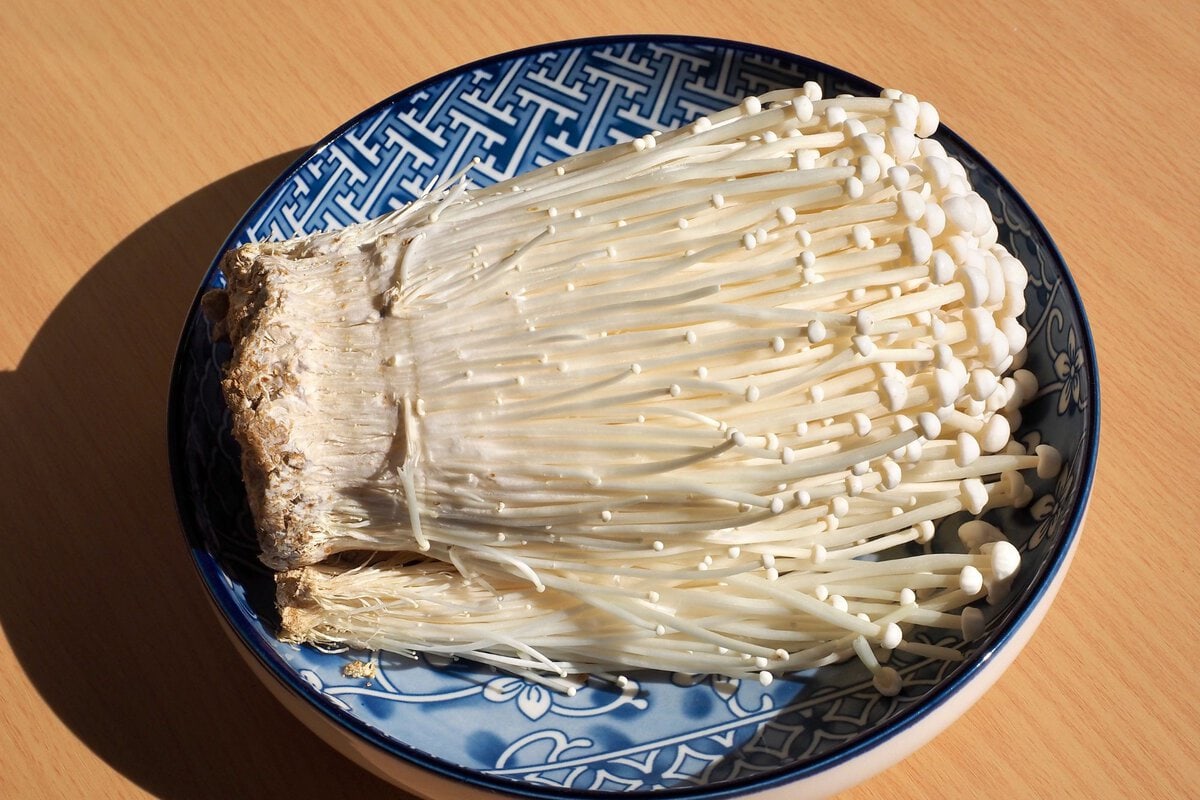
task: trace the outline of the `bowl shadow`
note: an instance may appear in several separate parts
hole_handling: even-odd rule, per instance
[[[339,756],[271,699],[245,667],[211,610],[190,559],[173,506],[165,443],[167,386],[181,324],[214,251],[259,192],[302,152],[296,151],[264,160],[205,186],[147,220],[98,261],[52,312],[13,371],[0,372],[0,437],[10,457],[0,460],[0,546],[0,626],[29,681],[68,730],[111,767],[152,795],[166,798],[355,796],[407,796]]]

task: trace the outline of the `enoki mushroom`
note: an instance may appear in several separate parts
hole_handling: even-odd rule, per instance
[[[980,636],[983,614],[971,603],[1002,598],[1021,562],[1018,552],[995,527],[980,520],[961,526],[959,552],[934,551],[934,524],[950,515],[1030,502],[1022,470],[1053,476],[1061,458],[1048,445],[1028,454],[1010,435],[1037,383],[1021,366],[1026,269],[1000,245],[988,206],[970,187],[965,170],[934,139],[937,111],[907,94],[823,99],[814,83],[769,93],[681,128],[586,153],[481,190],[456,175],[392,214],[344,230],[241,248],[222,262],[229,288],[209,304],[236,348],[225,382],[266,562],[277,569],[285,640],[470,658],[569,691],[582,673],[616,676],[635,668],[771,678],[858,655],[885,694],[900,690],[900,674],[885,663],[891,650],[956,660],[959,650],[915,641],[917,626]]]

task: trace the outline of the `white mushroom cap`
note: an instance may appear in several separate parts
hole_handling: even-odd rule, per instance
[[[873,685],[883,696],[890,697],[897,696],[903,687],[903,680],[899,672],[891,667],[884,666],[874,673],[873,680]]]
[[[986,621],[984,616],[981,610],[973,606],[969,606],[964,608],[961,614],[961,633],[964,641],[970,642],[978,639],[984,634]]]
[[[983,520],[971,520],[960,525],[958,532],[958,539],[972,552],[979,552],[982,545],[1006,540],[1003,532],[997,527]]]
[[[1062,457],[1059,451],[1049,444],[1040,444],[1034,449],[1038,458],[1037,473],[1039,478],[1048,479],[1057,477],[1062,468]]]

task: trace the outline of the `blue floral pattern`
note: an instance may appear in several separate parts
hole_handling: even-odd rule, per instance
[[[749,776],[800,769],[896,723],[990,649],[1027,589],[1041,581],[1061,553],[1061,533],[1077,507],[1091,469],[1095,375],[1090,340],[1065,268],[1041,226],[998,174],[948,130],[938,137],[963,162],[996,216],[1002,243],[1031,270],[1025,324],[1030,333],[1027,367],[1038,375],[1043,391],[1025,411],[1020,437],[1053,443],[1066,457],[1058,483],[1035,482],[1040,519],[1030,509],[1004,511],[1000,520],[1027,555],[1010,603],[989,609],[989,633],[963,649],[963,664],[895,657],[906,687],[893,699],[879,696],[862,666],[852,662],[776,681],[770,686],[722,679],[642,674],[623,688],[593,679],[571,697],[474,665],[435,659],[389,660],[372,653],[325,652],[276,641],[271,577],[259,562],[218,380],[228,347],[210,342],[206,322],[195,308],[185,328],[172,388],[172,464],[182,518],[197,565],[223,615],[254,654],[328,715],[376,743],[421,763],[468,769],[519,786],[612,792],[728,787]],[[478,180],[495,181],[573,153],[675,125],[757,93],[814,79],[829,93],[873,93],[878,88],[844,73],[783,53],[712,40],[631,38],[552,46],[463,68],[398,95],[370,110],[306,157],[251,209],[228,244],[311,231],[363,220],[407,201],[436,179],[479,157]],[[370,678],[348,677],[342,670],[353,659],[376,667]],[[205,279],[209,288],[221,282],[215,269]]]

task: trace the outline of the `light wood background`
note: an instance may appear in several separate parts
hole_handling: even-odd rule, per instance
[[[914,757],[846,794],[845,798],[1168,798],[1200,796],[1197,550],[1199,436],[1191,414],[1200,390],[1192,344],[1200,270],[1195,255],[1200,13],[1193,2],[888,3],[704,0],[689,2],[348,2],[4,0],[0,5],[0,650],[0,798],[400,797],[325,746],[271,699],[240,662],[209,610],[176,526],[165,461],[165,397],[176,336],[201,276],[224,236],[254,197],[301,149],[368,105],[418,80],[478,57],[544,41],[621,32],[681,32],[741,39],[808,55],[934,101],[947,122],[993,160],[1029,200],[1059,243],[1084,296],[1099,346],[1104,405],[1101,462],[1082,547],[1055,606],[1026,652],[974,709]]]

